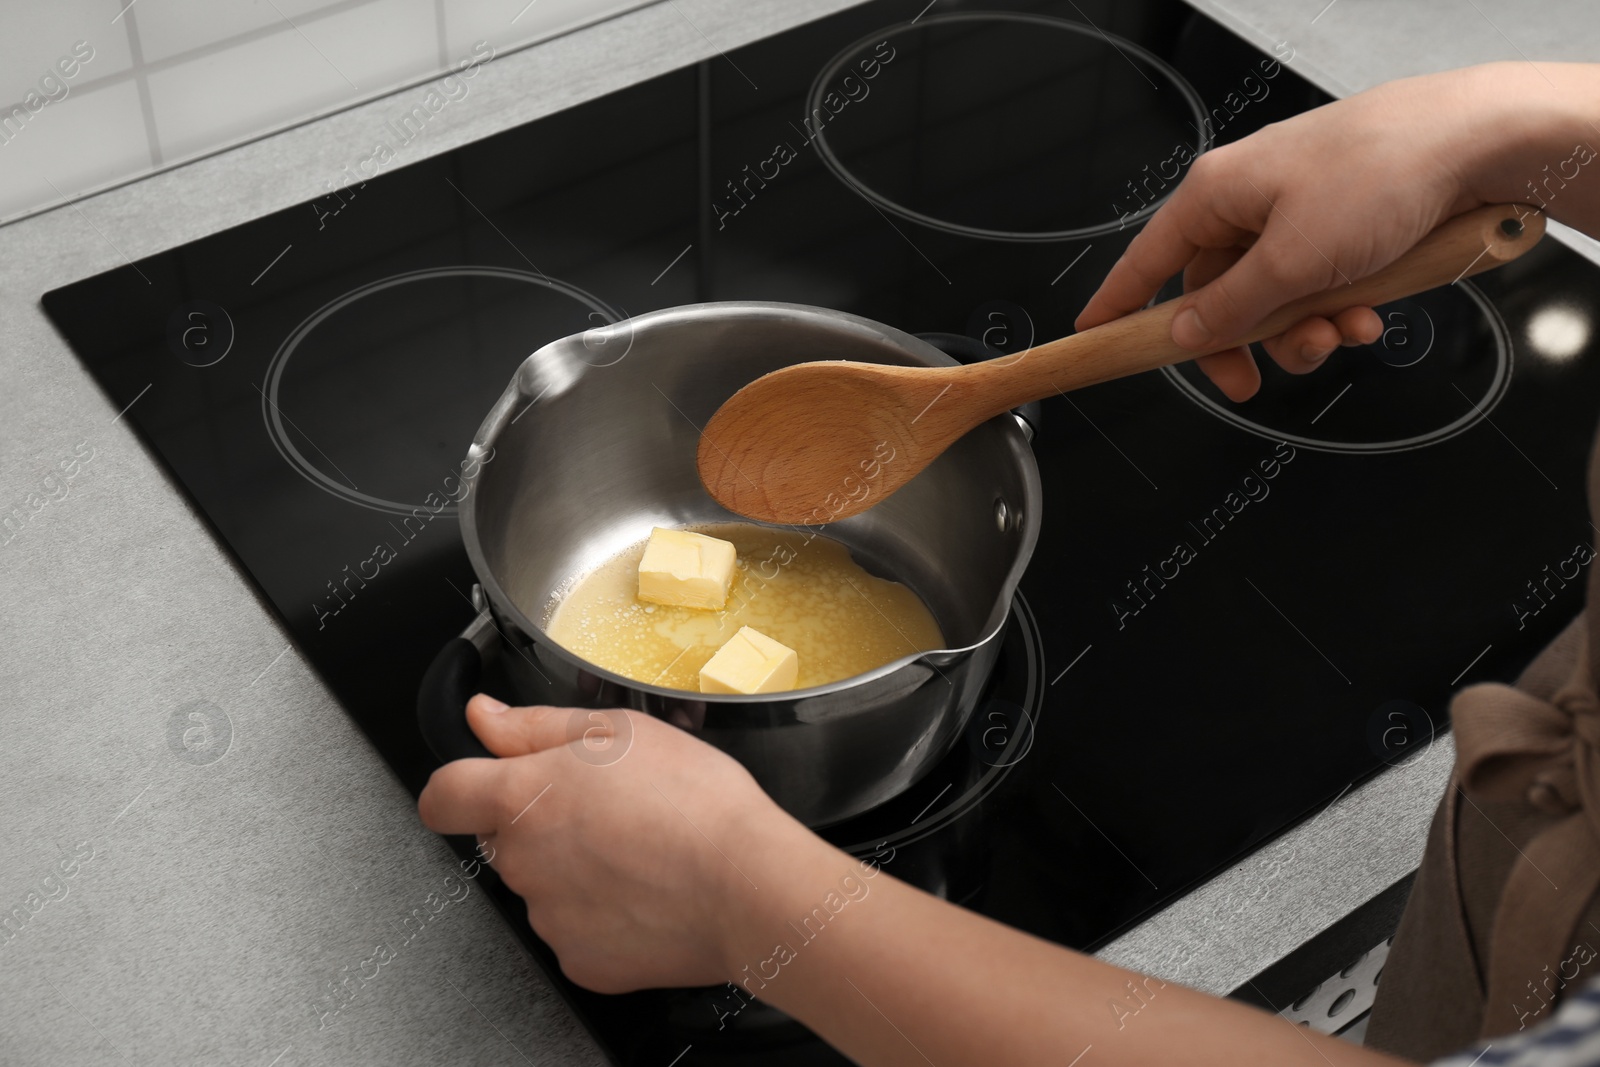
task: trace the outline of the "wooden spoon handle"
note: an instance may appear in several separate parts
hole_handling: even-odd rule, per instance
[[[1332,315],[1352,307],[1378,305],[1460,280],[1517,258],[1539,241],[1545,229],[1544,217],[1526,205],[1488,205],[1447,220],[1389,266],[1356,281],[1292,302],[1266,317],[1249,335],[1218,344],[1209,351],[1219,351],[1275,336],[1307,317]],[[1167,301],[1089,330],[1031,348],[1016,355],[969,366],[970,385],[986,393],[982,406],[997,414],[1025,402],[1194,358],[1201,353],[1179,347],[1171,338],[1169,329],[1182,298]]]

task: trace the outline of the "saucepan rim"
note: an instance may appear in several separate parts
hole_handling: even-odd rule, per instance
[[[679,701],[690,700],[723,705],[767,705],[777,701],[797,701],[859,689],[924,660],[937,670],[939,660],[958,661],[995,640],[1007,624],[1014,595],[1036,547],[1041,523],[1042,484],[1033,452],[1019,427],[1007,417],[994,431],[1003,434],[1021,470],[1023,489],[1021,538],[1005,580],[997,590],[986,633],[968,645],[915,652],[865,672],[822,685],[763,694],[714,694],[661,686],[626,677],[574,654],[552,638],[507,595],[481,549],[476,516],[477,486],[500,434],[513,420],[520,419],[542,400],[555,398],[582,379],[583,372],[552,380],[546,369],[556,361],[539,359],[543,353],[591,341],[597,331],[591,330],[550,341],[526,357],[480,426],[467,453],[471,473],[463,475],[464,490],[459,511],[463,544],[488,601],[485,609],[493,618],[510,623],[522,637],[579,669],[631,691]],[[601,328],[613,336],[622,334],[631,340],[640,329],[708,318],[708,313],[755,316],[784,315],[823,320],[832,326],[849,325],[864,338],[888,341],[929,366],[955,366],[959,363],[922,338],[864,317],[811,305],[765,301],[720,301],[678,306],[642,313]],[[765,526],[775,525],[737,517],[730,519]],[[849,550],[849,543],[832,538]]]

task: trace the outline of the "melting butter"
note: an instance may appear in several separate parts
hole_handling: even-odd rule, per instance
[[[852,677],[916,652],[945,647],[939,627],[924,603],[907,586],[873,576],[857,565],[843,545],[819,534],[732,523],[697,526],[694,531],[732,542],[737,550],[736,570],[725,608],[719,612],[647,603],[637,599],[638,569],[647,541],[641,541],[579,579],[552,612],[545,630],[552,639],[581,658],[630,679],[669,688],[698,692],[700,668],[743,626],[748,626],[795,650],[800,661],[796,688],[806,688]]]

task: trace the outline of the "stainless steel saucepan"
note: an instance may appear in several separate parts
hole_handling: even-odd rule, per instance
[[[466,727],[463,708],[486,656],[499,656],[522,704],[639,709],[682,725],[739,759],[777,802],[810,826],[835,822],[877,805],[904,790],[945,755],[961,734],[998,653],[1013,594],[1036,543],[1041,509],[1039,476],[1025,433],[1011,416],[994,419],[976,429],[881,506],[823,528],[871,572],[906,584],[923,597],[950,647],[911,655],[856,677],[812,688],[761,696],[706,695],[640,683],[581,660],[548,638],[543,627],[561,592],[578,577],[645,537],[651,528],[738,520],[708,497],[695,472],[698,429],[727,397],[762,374],[796,362],[832,358],[907,365],[942,365],[954,362],[928,342],[870,320],[825,309],[778,303],[712,303],[658,311],[548,344],[529,355],[485,419],[469,450],[468,485],[461,509],[462,535],[482,590],[479,617],[435,658],[418,697],[423,735],[441,759],[488,755]],[[871,460],[864,456],[861,481],[840,486],[839,496],[870,491]],[[839,501],[818,500],[819,520]]]

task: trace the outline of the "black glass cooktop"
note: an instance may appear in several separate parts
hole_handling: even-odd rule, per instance
[[[785,300],[844,309],[917,333],[953,334],[1002,354],[1066,332],[1094,286],[1196,153],[1322,100],[1273,56],[1254,52],[1176,2],[971,4],[878,0],[427,161],[395,164],[371,181],[46,294],[44,306],[98,381],[276,609],[299,647],[409,789],[419,791],[433,765],[413,723],[416,685],[432,654],[472,618],[470,571],[448,487],[474,429],[521,359],[544,342],[650,309],[711,299]],[[1577,611],[1589,540],[1582,474],[1600,400],[1595,267],[1549,241],[1525,259],[1483,278],[1386,306],[1383,341],[1335,355],[1320,373],[1291,378],[1267,363],[1261,396],[1232,406],[1189,367],[1136,376],[1044,402],[1034,443],[1044,484],[1043,529],[994,678],[962,743],[909,794],[827,833],[935,893],[1063,944],[1091,949],[1432,739],[1454,686],[1511,675]],[[618,1063],[823,1063],[837,1058],[797,1025],[724,989],[595,996],[566,984],[509,893],[490,887],[506,917]],[[371,150],[353,143],[328,178],[346,181]]]

